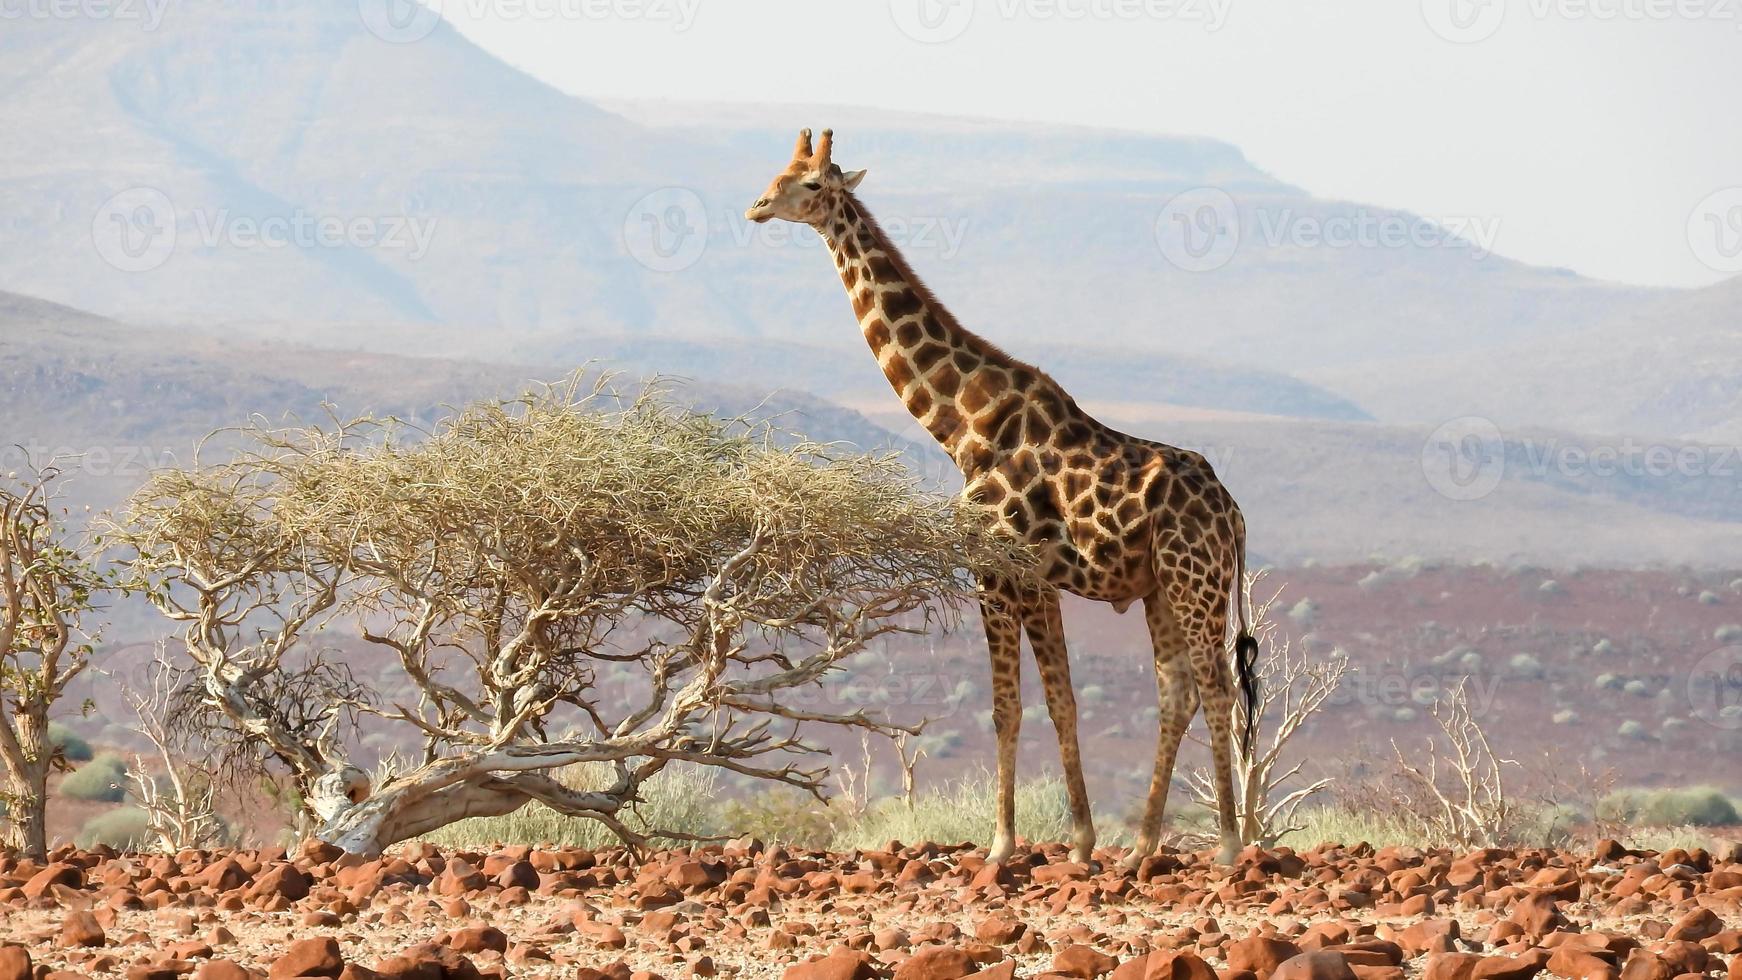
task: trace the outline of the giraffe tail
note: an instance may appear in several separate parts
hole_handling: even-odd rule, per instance
[[[1256,742],[1259,718],[1259,683],[1257,673],[1258,645],[1250,624],[1250,598],[1248,594],[1245,569],[1246,559],[1243,535],[1238,544],[1233,600],[1238,616],[1239,630],[1235,642],[1235,670],[1240,687],[1244,710],[1244,723],[1241,735],[1241,755],[1250,759]]]

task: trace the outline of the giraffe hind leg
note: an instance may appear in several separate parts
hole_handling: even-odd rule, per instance
[[[1145,616],[1153,647],[1159,709],[1157,743],[1153,773],[1135,846],[1126,860],[1127,866],[1135,868],[1156,849],[1180,745],[1200,702],[1192,672],[1185,639],[1164,596],[1157,594],[1145,600]]]
[[[1191,672],[1203,709],[1209,734],[1212,759],[1212,782],[1216,792],[1220,848],[1217,862],[1232,865],[1243,843],[1237,816],[1234,777],[1234,710],[1238,695],[1227,644],[1228,610],[1234,579],[1233,564],[1206,548],[1194,548],[1189,561],[1170,565],[1162,574],[1162,591],[1168,598],[1185,643]]]

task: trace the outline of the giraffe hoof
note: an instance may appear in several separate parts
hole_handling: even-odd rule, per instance
[[[988,853],[987,862],[993,864],[1005,864],[1014,853],[1015,848],[1013,839],[1003,838],[995,839]]]

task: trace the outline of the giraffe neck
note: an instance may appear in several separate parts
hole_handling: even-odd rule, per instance
[[[815,226],[828,244],[867,343],[892,387],[914,418],[941,444],[968,476],[991,461],[1011,436],[1004,423],[1013,411],[1020,413],[1022,396],[1038,386],[1056,393],[1060,405],[1070,400],[1034,368],[1019,363],[961,325],[912,271],[902,255],[855,197],[846,193]],[[1024,437],[1022,420],[1018,418],[1017,437]]]

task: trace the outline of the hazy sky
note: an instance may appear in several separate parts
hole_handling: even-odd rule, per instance
[[[1432,217],[1499,219],[1498,252],[1534,263],[1563,266],[1597,277],[1644,284],[1699,285],[1742,271],[1732,249],[1742,238],[1742,0],[441,0],[443,15],[481,45],[568,92],[593,97],[849,104],[930,112],[1069,122],[1212,136],[1238,144],[1257,165],[1316,194],[1402,208]]]

